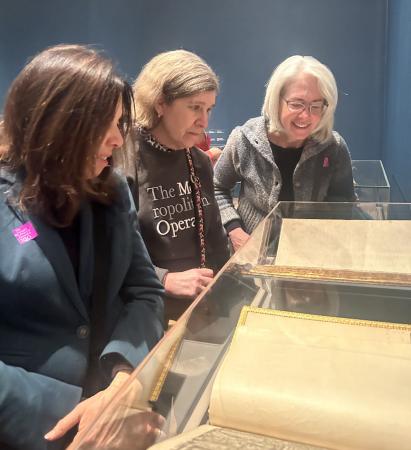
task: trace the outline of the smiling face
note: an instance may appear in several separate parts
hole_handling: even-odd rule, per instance
[[[279,117],[281,123],[284,130],[279,137],[281,141],[277,144],[286,147],[301,147],[305,140],[311,135],[318,125],[321,119],[322,115],[314,111],[310,112],[308,105],[302,112],[294,112],[289,110],[286,101],[293,101],[305,103],[307,105],[313,102],[320,102],[324,100],[318,86],[318,81],[314,76],[303,73],[288,83],[280,100]]]
[[[186,97],[176,99],[170,103],[161,100],[156,106],[156,110],[160,118],[160,122],[151,131],[155,138],[163,145],[171,149],[176,149],[189,148],[195,145],[201,138],[204,134],[204,131],[207,127],[210,113],[215,104],[216,96],[215,91],[208,91]]]
[[[121,99],[120,101],[119,99],[113,119],[108,128],[102,140],[98,151],[95,156],[94,177],[99,176],[105,167],[107,167],[109,163],[108,160],[112,155],[114,149],[122,146],[124,141],[122,134],[119,127],[119,123],[123,113],[123,108]]]

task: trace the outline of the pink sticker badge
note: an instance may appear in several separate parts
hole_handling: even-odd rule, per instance
[[[328,157],[324,157],[323,162],[323,168],[328,168],[329,166],[329,161]]]
[[[13,234],[19,243],[19,244],[23,244],[37,237],[39,235],[38,234],[33,225],[30,221],[12,230]]]

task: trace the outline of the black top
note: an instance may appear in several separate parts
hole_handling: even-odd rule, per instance
[[[175,150],[171,152],[165,152],[155,148],[146,142],[140,141],[136,160],[138,185],[139,207],[138,216],[142,235],[154,265],[160,268],[175,272],[188,270],[199,266],[200,259],[194,202],[189,179],[190,175],[185,150]],[[212,183],[212,169],[207,155],[201,150],[192,148],[192,156],[195,170],[201,184],[201,199],[204,212],[207,259],[206,266],[218,271],[229,257],[226,237],[221,222],[219,210],[214,197],[214,191]]]
[[[278,201],[294,201],[293,175],[296,167],[300,159],[303,149],[303,147],[297,148],[292,147],[284,148],[270,142],[270,144],[273,154],[274,160],[279,169],[281,175],[282,183],[281,189],[279,194]],[[235,218],[224,225],[227,233],[237,228],[242,227],[241,221]]]
[[[71,225],[61,228],[56,228],[65,246],[73,266],[74,272],[78,281],[80,254],[80,214],[77,214],[73,221]]]
[[[139,191],[134,195],[139,197],[139,206],[138,217],[142,236],[159,278],[162,282],[167,272],[179,272],[199,267],[200,263],[199,236],[189,171],[185,150],[162,151],[138,137],[138,151],[136,155],[136,170],[135,179],[139,181],[134,188]],[[229,257],[228,242],[221,221],[219,209],[215,199],[212,181],[212,167],[208,156],[200,149],[192,148],[191,153],[195,171],[201,185],[201,200],[203,207],[206,256],[206,266],[216,273]],[[165,311],[166,319],[177,319],[192,300],[174,299],[168,296],[165,300]]]
[[[294,201],[293,177],[294,171],[300,159],[304,147],[296,148],[292,147],[284,148],[270,142],[270,144],[273,154],[274,160],[280,172],[282,180],[282,184],[279,196],[277,201]]]

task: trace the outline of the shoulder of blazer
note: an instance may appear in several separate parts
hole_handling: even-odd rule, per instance
[[[18,175],[14,172],[10,171],[4,167],[0,166],[0,186],[10,186],[14,184],[18,181]]]
[[[115,192],[115,196],[113,206],[123,212],[128,212],[134,208],[134,204],[129,186],[126,177],[121,173],[115,170],[114,170],[112,174],[113,181]]]
[[[20,193],[22,187],[21,176],[14,172],[10,171],[3,167],[0,167],[0,200],[6,204],[13,205],[17,200]]]

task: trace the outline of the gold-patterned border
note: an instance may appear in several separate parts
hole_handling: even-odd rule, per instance
[[[265,265],[256,265],[248,270],[242,271],[247,274],[258,275],[266,275],[283,278],[297,278],[313,280],[333,281],[344,282],[356,282],[369,284],[403,286],[411,286],[411,275],[409,274],[374,272],[363,272],[347,270],[343,270],[308,268],[304,268],[287,266]]]
[[[151,393],[149,400],[150,402],[154,402],[158,400],[160,394],[166,379],[168,373],[174,361],[176,353],[179,348],[182,338],[179,338],[173,345],[167,356],[164,366]]]
[[[259,314],[279,316],[289,318],[309,320],[321,322],[344,324],[354,326],[374,327],[388,329],[392,329],[411,332],[411,324],[405,324],[366,320],[360,319],[347,318],[300,313],[256,307],[244,306],[241,311],[240,317],[237,324],[237,328],[246,324],[247,316],[250,312]]]

